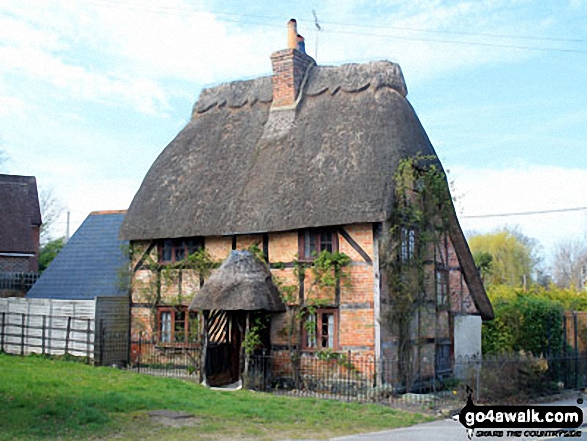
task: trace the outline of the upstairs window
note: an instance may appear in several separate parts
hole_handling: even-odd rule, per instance
[[[203,238],[195,237],[190,238],[166,239],[161,241],[158,246],[159,252],[159,262],[164,263],[173,263],[180,262],[193,253],[204,246]]]
[[[325,230],[318,229],[314,230],[304,230],[299,233],[299,256],[300,260],[313,260],[323,251],[327,251],[333,253],[338,251],[338,242],[336,233],[331,230]]]
[[[441,268],[437,268],[436,273],[436,287],[437,303],[437,307],[447,307],[449,302],[448,301],[449,284],[448,281],[448,271]]]
[[[400,241],[401,245],[400,252],[400,257],[402,262],[407,262],[413,259],[415,255],[416,241],[416,233],[414,229],[410,228],[402,227],[400,233]]]

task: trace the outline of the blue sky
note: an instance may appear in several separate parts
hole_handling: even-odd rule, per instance
[[[579,0],[541,2],[521,0],[441,1],[307,1],[286,2],[105,0],[65,1],[3,1],[0,7],[0,147],[10,158],[3,172],[36,176],[41,189],[49,187],[71,212],[72,232],[92,210],[127,208],[152,162],[189,119],[191,108],[203,86],[270,73],[269,54],[286,46],[286,22],[291,16],[298,19],[298,31],[306,37],[307,51],[322,65],[385,59],[400,63],[408,86],[408,95],[453,182],[463,229],[484,232],[506,224],[519,226],[524,234],[539,240],[546,256],[558,240],[586,236],[587,210],[528,216],[473,218],[468,216],[557,209],[587,206],[587,1]],[[54,235],[65,234],[65,216],[55,226]],[[313,22],[313,8],[323,29],[318,33]]]

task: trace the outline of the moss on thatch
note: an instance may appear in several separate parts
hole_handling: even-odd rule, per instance
[[[284,312],[285,308],[278,289],[273,282],[271,274],[267,266],[248,251],[233,251],[218,269],[214,271],[193,299],[190,306],[191,310],[257,311],[262,310],[270,312]]]

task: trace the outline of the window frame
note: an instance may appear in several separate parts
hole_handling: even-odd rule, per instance
[[[168,346],[188,344],[199,344],[200,340],[200,314],[196,311],[189,311],[187,306],[183,305],[175,306],[166,305],[157,307],[156,339],[158,344]],[[162,330],[163,321],[162,316],[168,315],[168,328],[165,337]],[[183,323],[183,332],[179,333],[176,327],[178,323]],[[196,322],[196,329],[195,334],[191,334],[191,328]],[[184,320],[178,320],[178,313],[184,314]],[[183,334],[183,339],[177,339],[180,334]]]
[[[435,360],[434,364],[435,368],[435,375],[438,376],[446,375],[451,373],[453,369],[454,357],[454,345],[449,341],[446,340],[436,341],[435,348]]]
[[[441,265],[437,265],[435,271],[435,281],[436,303],[438,309],[448,309],[450,306],[450,302],[449,295],[450,291],[449,278],[449,271]]]
[[[303,261],[310,262],[316,259],[322,250],[322,245],[330,243],[331,253],[339,252],[339,245],[338,234],[336,230],[328,228],[321,228],[317,229],[308,229],[300,230],[298,234],[298,257],[299,261]],[[314,256],[311,252],[307,253],[308,239],[311,239],[315,244]],[[330,235],[330,240],[324,240],[323,235]]]
[[[204,248],[204,238],[200,236],[193,236],[191,237],[185,237],[159,240],[157,244],[158,252],[158,262],[162,264],[172,264],[180,262],[198,250]]]
[[[417,244],[417,232],[416,228],[412,227],[402,226],[400,229],[400,239],[399,256],[401,262],[409,262],[413,260],[416,256]]]
[[[315,314],[311,314],[307,311],[304,315],[302,331],[302,349],[309,351],[334,350],[335,351],[339,349],[339,312],[338,308],[315,308]],[[322,332],[324,325],[324,315],[328,315],[333,317],[332,324],[332,346],[324,346],[320,344],[326,336]],[[316,331],[314,337],[314,345],[309,344],[309,339],[311,336],[306,327],[306,324],[311,316],[316,318],[313,320],[316,324]],[[326,338],[331,337],[327,333]],[[325,326],[329,326],[327,322]]]

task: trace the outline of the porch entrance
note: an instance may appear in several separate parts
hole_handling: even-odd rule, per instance
[[[233,383],[239,380],[241,369],[241,347],[245,332],[246,320],[246,314],[239,311],[218,311],[204,311],[205,333],[207,330],[207,339],[205,363],[205,369],[207,381],[210,386],[221,386]]]
[[[248,251],[232,251],[228,258],[210,276],[194,296],[189,309],[202,311],[202,344],[201,379],[210,386],[220,386],[235,382],[242,378],[242,373],[247,371],[248,366],[244,352],[243,342],[251,325],[255,326],[254,349],[270,349],[270,313],[283,313],[286,309],[278,289],[273,282],[271,272],[266,264]]]
[[[242,344],[248,328],[253,324],[257,326],[259,339],[258,346],[254,349],[254,353],[268,353],[270,346],[270,315],[264,311],[227,311],[217,310],[215,311],[204,311],[204,319],[207,336],[205,367],[207,383],[211,386],[221,386],[233,383],[241,379],[244,370],[245,356]]]

